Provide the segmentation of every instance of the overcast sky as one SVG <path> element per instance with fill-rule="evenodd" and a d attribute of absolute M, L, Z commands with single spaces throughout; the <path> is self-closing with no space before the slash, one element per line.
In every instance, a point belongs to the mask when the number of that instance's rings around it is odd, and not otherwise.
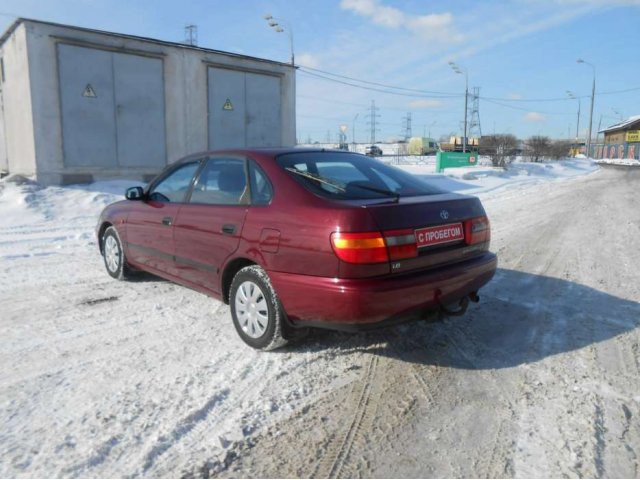
<path fill-rule="evenodd" d="M 594 111 L 594 131 L 602 118 L 602 127 L 615 123 L 619 117 L 640 114 L 640 56 L 638 52 L 640 25 L 640 0 L 531 0 L 491 1 L 465 0 L 434 1 L 404 0 L 270 0 L 192 0 L 0 0 L 0 21 L 3 30 L 10 25 L 15 15 L 172 41 L 183 41 L 185 23 L 197 23 L 200 46 L 288 62 L 290 58 L 289 39 L 286 32 L 276 33 L 262 17 L 269 12 L 293 29 L 296 64 L 302 66 L 297 75 L 298 140 L 336 138 L 340 124 L 347 124 L 350 142 L 354 121 L 357 141 L 369 141 L 368 107 L 373 99 L 379 108 L 377 140 L 398 137 L 402 131 L 402 119 L 411 111 L 413 136 L 431 132 L 432 137 L 461 131 L 464 100 L 464 75 L 456 75 L 447 63 L 452 60 L 468 71 L 469 87 L 480 87 L 479 114 L 483 133 L 512 133 L 521 137 L 543 134 L 558 138 L 575 135 L 578 100 L 567 99 L 567 89 L 582 97 L 581 131 L 587 127 L 593 69 L 575 61 L 580 57 L 596 66 L 596 99 Z M 384 91 L 369 90 L 327 80 L 328 73 L 411 90 L 394 90 L 404 95 L 390 95 L 388 87 L 360 84 Z M 343 77 L 332 77 L 347 83 L 359 83 Z M 625 93 L 607 93 L 630 89 L 636 89 Z"/>

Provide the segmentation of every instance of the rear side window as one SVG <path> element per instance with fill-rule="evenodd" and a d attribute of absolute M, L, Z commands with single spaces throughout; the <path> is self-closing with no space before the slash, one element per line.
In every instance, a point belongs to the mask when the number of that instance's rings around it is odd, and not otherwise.
<path fill-rule="evenodd" d="M 247 186 L 245 168 L 245 161 L 237 158 L 210 158 L 202 170 L 194 186 L 191 196 L 190 203 L 206 204 L 213 205 L 239 205 L 248 203 L 249 193 Z"/>
<path fill-rule="evenodd" d="M 440 194 L 445 192 L 401 170 L 365 156 L 349 153 L 327 152 L 288 153 L 280 156 L 277 160 L 279 165 L 283 168 L 297 181 L 310 191 L 316 194 L 327 198 L 348 200 L 394 198 Z"/>
<path fill-rule="evenodd" d="M 265 173 L 256 165 L 254 161 L 250 161 L 249 165 L 249 169 L 252 203 L 254 205 L 268 205 L 271 201 L 273 194 L 273 188 Z"/>

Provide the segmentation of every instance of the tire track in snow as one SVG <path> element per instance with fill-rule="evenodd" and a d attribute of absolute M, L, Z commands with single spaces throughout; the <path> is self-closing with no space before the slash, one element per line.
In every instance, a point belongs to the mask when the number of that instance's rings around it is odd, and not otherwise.
<path fill-rule="evenodd" d="M 167 436 L 162 437 L 146 455 L 142 469 L 142 473 L 146 474 L 160 456 L 177 443 L 188 434 L 201 422 L 205 421 L 209 415 L 216 407 L 224 402 L 229 397 L 230 389 L 226 388 L 212 397 L 199 409 L 193 412 L 179 422 Z"/>
<path fill-rule="evenodd" d="M 367 369 L 361 382 L 354 386 L 350 396 L 352 400 L 356 400 L 350 423 L 346 431 L 342 442 L 331 442 L 329 445 L 329 450 L 321 463 L 317 466 L 316 470 L 312 476 L 316 478 L 337 478 L 341 476 L 341 473 L 349 459 L 352 447 L 356 438 L 360 433 L 364 419 L 368 412 L 369 404 L 376 370 L 379 360 L 379 356 L 373 353 L 367 365 Z"/>

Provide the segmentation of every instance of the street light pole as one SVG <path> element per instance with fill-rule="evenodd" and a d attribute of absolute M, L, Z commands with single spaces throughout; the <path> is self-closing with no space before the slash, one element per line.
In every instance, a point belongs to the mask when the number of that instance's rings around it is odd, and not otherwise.
<path fill-rule="evenodd" d="M 463 153 L 466 153 L 467 143 L 467 130 L 468 122 L 467 124 L 468 102 L 468 77 L 466 69 L 465 71 L 465 92 L 464 115 L 464 128 L 463 149 Z"/>
<path fill-rule="evenodd" d="M 577 114 L 576 136 L 576 141 L 578 140 L 579 136 L 580 113 L 581 111 L 581 100 L 580 98 L 575 96 L 573 92 L 566 90 L 568 91 L 566 91 L 570 99 L 578 99 L 579 104 Z"/>
<path fill-rule="evenodd" d="M 356 121 L 359 115 L 359 113 L 357 113 L 353 119 L 352 123 L 353 127 L 352 132 L 352 138 L 354 149 L 355 152 L 356 144 L 355 129 Z"/>
<path fill-rule="evenodd" d="M 463 146 L 463 152 L 466 152 L 467 146 L 467 121 L 468 99 L 468 73 L 466 69 L 460 67 L 456 64 L 450 60 L 449 64 L 453 70 L 457 74 L 465 74 L 465 91 L 464 114 L 464 123 Z"/>
<path fill-rule="evenodd" d="M 589 65 L 593 71 L 593 78 L 592 87 L 591 102 L 590 111 L 589 124 L 587 144 L 587 159 L 591 152 L 591 145 L 592 127 L 593 113 L 595 93 L 595 84 L 596 74 L 595 70 L 596 70 L 594 65 L 581 59 L 577 59 L 577 63 L 581 63 Z"/>
<path fill-rule="evenodd" d="M 269 26 L 273 28 L 277 33 L 281 33 L 286 31 L 289 37 L 290 44 L 291 64 L 293 66 L 295 66 L 294 46 L 293 34 L 293 30 L 290 23 L 279 20 L 274 17 L 270 14 L 266 14 L 263 18 L 268 22 Z"/>

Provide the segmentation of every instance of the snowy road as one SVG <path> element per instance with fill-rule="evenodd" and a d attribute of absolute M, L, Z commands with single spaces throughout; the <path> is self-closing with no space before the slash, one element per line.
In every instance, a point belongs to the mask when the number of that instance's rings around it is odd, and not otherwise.
<path fill-rule="evenodd" d="M 0 230 L 0 421 L 0 476 L 162 476 L 471 477 L 639 477 L 640 471 L 640 211 L 638 204 L 640 171 L 605 168 L 588 176 L 490 195 L 482 200 L 493 223 L 492 249 L 499 254 L 500 268 L 496 277 L 481 293 L 481 302 L 464 317 L 439 324 L 415 324 L 362 335 L 320 332 L 279 352 L 256 353 L 243 345 L 232 328 L 228 307 L 192 291 L 149 277 L 128 284 L 108 278 L 85 227 L 95 220 L 58 214 L 33 192 L 25 196 L 29 213 L 43 218 L 36 229 L 32 218 L 17 219 Z M 101 202 L 100 191 L 87 199 L 85 192 L 65 202 Z"/>

